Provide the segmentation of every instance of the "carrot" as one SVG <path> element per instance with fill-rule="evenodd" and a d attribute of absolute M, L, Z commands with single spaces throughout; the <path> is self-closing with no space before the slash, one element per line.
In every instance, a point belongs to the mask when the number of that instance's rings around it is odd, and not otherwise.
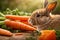
<path fill-rule="evenodd" d="M 5 17 L 14 21 L 19 21 L 24 23 L 28 25 L 32 25 L 28 23 L 28 20 L 30 16 L 22 16 L 10 15 L 6 15 Z"/>
<path fill-rule="evenodd" d="M 12 36 L 13 35 L 10 31 L 6 30 L 0 28 L 0 35 L 8 36 Z"/>
<path fill-rule="evenodd" d="M 17 20 L 28 21 L 28 20 L 30 16 L 21 16 L 11 15 L 7 15 L 4 17 L 12 20 Z"/>
<path fill-rule="evenodd" d="M 39 35 L 39 40 L 56 40 L 56 35 L 54 30 L 42 30 L 41 33 L 40 37 Z"/>
<path fill-rule="evenodd" d="M 33 27 L 28 25 L 21 22 L 13 21 L 9 20 L 5 20 L 5 25 L 11 28 L 21 30 L 25 30 L 32 31 L 37 30 Z"/>

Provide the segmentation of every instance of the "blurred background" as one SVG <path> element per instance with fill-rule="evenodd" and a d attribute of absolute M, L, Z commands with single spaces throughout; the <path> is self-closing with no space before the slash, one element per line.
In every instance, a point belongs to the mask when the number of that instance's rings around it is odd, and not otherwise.
<path fill-rule="evenodd" d="M 6 14 L 13 15 L 17 15 L 21 16 L 19 15 L 26 16 L 30 16 L 31 14 L 34 10 L 44 8 L 44 6 L 45 0 L 0 0 L 0 24 L 0 28 L 6 29 L 12 32 L 18 32 L 19 31 L 20 32 L 22 30 L 14 30 L 10 28 L 7 28 L 6 25 L 4 25 L 1 21 L 4 21 L 5 20 L 4 15 L 8 15 Z M 60 14 L 60 0 L 47 0 L 48 2 L 49 3 L 55 1 L 59 2 L 58 3 L 54 11 L 51 12 L 54 14 Z"/>
<path fill-rule="evenodd" d="M 10 8 L 8 9 L 13 10 L 17 8 L 18 10 L 30 13 L 35 10 L 41 8 L 43 8 L 44 5 L 44 1 L 46 0 L 0 0 L 0 10 L 1 12 L 6 11 L 7 8 Z M 55 14 L 60 14 L 60 0 L 56 0 L 58 1 L 58 4 L 56 8 L 52 13 Z M 53 1 L 55 0 L 48 0 L 48 4 L 49 3 Z"/>

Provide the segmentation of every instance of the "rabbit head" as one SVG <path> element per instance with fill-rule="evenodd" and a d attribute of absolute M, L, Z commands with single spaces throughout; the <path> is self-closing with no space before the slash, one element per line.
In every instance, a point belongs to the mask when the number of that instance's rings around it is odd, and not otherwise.
<path fill-rule="evenodd" d="M 30 21 L 28 22 L 34 26 L 37 25 L 35 26 L 39 25 L 42 25 L 46 23 L 50 20 L 51 20 L 50 12 L 53 11 L 53 10 L 56 6 L 57 5 L 57 1 L 55 1 L 53 2 L 48 4 L 45 8 L 41 9 L 38 9 L 34 11 L 33 12 L 28 21 Z"/>

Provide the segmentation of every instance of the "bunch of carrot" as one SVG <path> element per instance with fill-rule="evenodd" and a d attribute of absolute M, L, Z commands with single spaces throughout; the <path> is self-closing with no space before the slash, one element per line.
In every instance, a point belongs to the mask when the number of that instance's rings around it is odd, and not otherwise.
<path fill-rule="evenodd" d="M 5 25 L 13 29 L 18 29 L 18 30 L 36 31 L 37 29 L 33 27 L 31 25 L 29 25 L 28 20 L 29 19 L 29 16 L 15 16 L 15 15 L 5 15 L 5 18 L 7 18 L 8 20 L 5 20 L 4 23 L 5 23 Z M 10 19 L 10 20 L 9 20 Z"/>
<path fill-rule="evenodd" d="M 36 31 L 36 28 L 32 27 L 28 22 L 29 16 L 21 16 L 9 15 L 5 15 L 4 17 L 6 18 L 3 22 L 6 26 L 16 30 L 16 29 L 19 30 L 23 30 L 26 31 L 24 30 L 29 31 Z M 2 29 L 0 29 L 0 35 L 8 35 L 9 36 L 13 34 L 9 31 Z"/>
<path fill-rule="evenodd" d="M 29 16 L 21 16 L 9 15 L 5 15 L 5 18 L 7 18 L 4 22 L 6 26 L 11 28 L 14 29 L 24 30 L 29 31 L 37 31 L 37 29 L 31 26 L 28 22 Z M 38 39 L 39 40 L 56 40 L 56 35 L 54 30 L 44 30 L 40 31 L 41 33 Z M 1 32 L 0 33 L 2 35 L 10 35 L 8 36 L 14 35 L 10 32 L 2 29 L 0 29 Z"/>
<path fill-rule="evenodd" d="M 8 26 L 10 26 L 10 28 L 23 30 L 33 31 L 37 29 L 31 26 L 27 24 L 30 24 L 28 22 L 29 16 L 20 16 L 8 15 L 4 16 L 9 19 L 12 19 L 10 20 L 5 20 L 5 24 Z M 40 31 L 41 33 L 38 39 L 39 40 L 56 40 L 56 35 L 54 30 L 44 30 Z M 21 22 L 18 22 L 15 20 L 19 20 Z M 14 21 L 10 21 L 13 20 L 14 20 Z M 26 22 L 26 23 L 25 24 L 25 22 Z"/>

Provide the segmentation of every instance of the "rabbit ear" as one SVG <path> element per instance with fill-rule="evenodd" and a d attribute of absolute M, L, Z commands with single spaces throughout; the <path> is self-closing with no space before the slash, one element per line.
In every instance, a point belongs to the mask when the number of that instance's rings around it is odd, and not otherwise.
<path fill-rule="evenodd" d="M 48 2 L 48 0 L 45 0 L 44 3 L 44 8 L 47 6 Z"/>
<path fill-rule="evenodd" d="M 56 6 L 57 5 L 57 1 L 55 1 L 47 5 L 46 10 L 47 8 L 47 11 L 51 12 Z"/>

